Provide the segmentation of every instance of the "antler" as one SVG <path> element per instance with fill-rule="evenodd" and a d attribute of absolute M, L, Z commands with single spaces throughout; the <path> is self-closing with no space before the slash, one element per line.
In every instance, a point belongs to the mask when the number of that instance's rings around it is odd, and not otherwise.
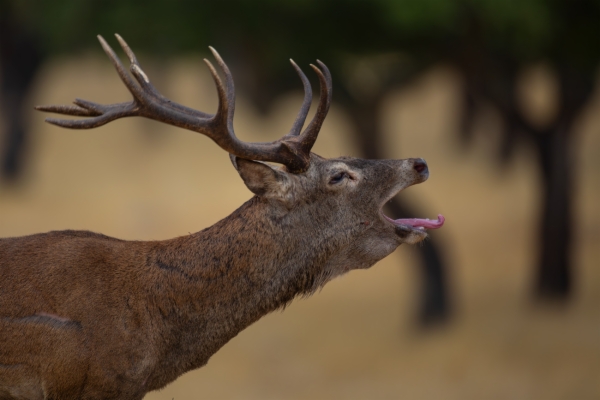
<path fill-rule="evenodd" d="M 121 79 L 133 96 L 132 102 L 105 105 L 79 99 L 74 100 L 74 106 L 63 105 L 37 106 L 37 110 L 69 115 L 91 117 L 83 120 L 71 120 L 47 118 L 46 122 L 62 127 L 74 129 L 88 129 L 97 127 L 119 118 L 134 116 L 141 116 L 200 133 L 209 137 L 225 150 L 236 156 L 250 160 L 267 161 L 284 164 L 291 173 L 302 173 L 309 167 L 310 153 L 330 106 L 332 93 L 332 82 L 329 70 L 323 62 L 316 60 L 321 69 L 311 64 L 312 69 L 317 73 L 320 83 L 320 99 L 316 113 L 309 125 L 301 132 L 307 116 L 312 98 L 312 91 L 309 81 L 299 67 L 290 59 L 292 65 L 303 83 L 305 94 L 302 105 L 288 134 L 273 142 L 252 143 L 240 141 L 236 136 L 233 129 L 233 121 L 235 102 L 235 95 L 233 79 L 229 69 L 215 49 L 209 47 L 225 77 L 224 83 L 210 61 L 204 59 L 216 84 L 219 101 L 217 112 L 213 115 L 183 106 L 162 96 L 151 83 L 139 64 L 133 52 L 122 38 L 116 33 L 117 39 L 130 60 L 130 71 L 135 81 L 128 73 L 113 50 L 99 34 L 98 38 L 104 50 L 114 65 Z"/>

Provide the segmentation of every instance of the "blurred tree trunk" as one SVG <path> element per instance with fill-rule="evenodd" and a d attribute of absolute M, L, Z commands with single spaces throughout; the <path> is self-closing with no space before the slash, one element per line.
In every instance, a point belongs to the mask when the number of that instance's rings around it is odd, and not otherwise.
<path fill-rule="evenodd" d="M 546 298 L 565 298 L 571 293 L 571 240 L 573 227 L 572 208 L 572 185 L 573 165 L 570 159 L 570 142 L 568 132 L 563 128 L 558 127 L 537 136 L 535 144 L 539 157 L 542 175 L 543 186 L 542 199 L 543 204 L 540 225 L 539 239 L 540 238 L 539 258 L 537 270 L 537 295 Z"/>
<path fill-rule="evenodd" d="M 22 170 L 26 143 L 27 124 L 24 107 L 27 95 L 34 78 L 44 59 L 37 37 L 24 29 L 12 20 L 8 8 L 3 6 L 0 19 L 0 114 L 4 120 L 4 134 L 3 143 L 0 147 L 2 149 L 1 162 L 1 174 L 4 179 L 15 182 Z"/>
<path fill-rule="evenodd" d="M 571 252 L 572 234 L 574 228 L 573 203 L 573 180 L 576 164 L 573 158 L 573 125 L 587 103 L 593 91 L 594 71 L 576 70 L 559 68 L 558 77 L 560 88 L 560 107 L 554 123 L 546 129 L 536 130 L 532 126 L 528 128 L 538 154 L 543 184 L 543 206 L 540 224 L 540 249 L 537 273 L 536 292 L 539 297 L 559 299 L 566 298 L 572 293 L 572 256 Z"/>

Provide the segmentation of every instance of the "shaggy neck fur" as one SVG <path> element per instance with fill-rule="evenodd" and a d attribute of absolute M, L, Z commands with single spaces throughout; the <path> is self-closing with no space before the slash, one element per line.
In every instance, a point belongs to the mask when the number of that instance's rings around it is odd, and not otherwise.
<path fill-rule="evenodd" d="M 327 243 L 327 229 L 313 229 L 309 238 L 297 234 L 300 220 L 292 220 L 295 214 L 273 212 L 273 206 L 258 197 L 254 197 L 228 217 L 201 232 L 155 244 L 146 263 L 153 273 L 160 273 L 163 277 L 155 280 L 150 292 L 162 318 L 159 323 L 170 332 L 162 336 L 178 338 L 164 347 L 165 351 L 161 356 L 161 376 L 153 376 L 149 381 L 161 387 L 169 377 L 164 376 L 165 371 L 172 371 L 173 379 L 184 371 L 204 365 L 211 355 L 242 330 L 266 314 L 289 303 L 296 296 L 313 292 L 322 280 L 323 268 L 332 252 L 332 243 Z"/>

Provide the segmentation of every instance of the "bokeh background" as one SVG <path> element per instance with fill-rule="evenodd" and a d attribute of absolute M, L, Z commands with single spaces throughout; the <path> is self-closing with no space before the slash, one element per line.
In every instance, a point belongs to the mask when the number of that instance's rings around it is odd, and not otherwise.
<path fill-rule="evenodd" d="M 0 236 L 16 236 L 58 229 L 86 229 L 125 239 L 163 239 L 198 231 L 226 216 L 251 196 L 229 162 L 228 155 L 205 137 L 143 119 L 121 120 L 91 131 L 71 131 L 44 124 L 44 115 L 32 109 L 35 104 L 66 104 L 78 97 L 108 103 L 129 100 L 129 95 L 93 36 L 100 33 L 117 49 L 114 31 L 127 39 L 153 83 L 169 98 L 204 111 L 216 111 L 216 91 L 201 58 L 209 56 L 208 45 L 216 47 L 234 72 L 238 96 L 234 126 L 239 137 L 247 141 L 271 141 L 286 133 L 302 100 L 301 84 L 287 60 L 291 57 L 309 74 L 308 64 L 318 58 L 330 67 L 334 80 L 334 103 L 314 149 L 319 155 L 382 158 L 425 157 L 432 173 L 429 180 L 400 194 L 389 206 L 388 215 L 403 217 L 446 215 L 446 225 L 421 246 L 403 246 L 368 271 L 356 271 L 333 281 L 311 299 L 297 300 L 284 311 L 268 315 L 232 340 L 202 369 L 188 373 L 162 391 L 149 394 L 146 399 L 381 399 L 600 399 L 600 93 L 598 86 L 600 55 L 600 2 L 596 0 L 433 0 L 147 1 L 0 0 Z"/>

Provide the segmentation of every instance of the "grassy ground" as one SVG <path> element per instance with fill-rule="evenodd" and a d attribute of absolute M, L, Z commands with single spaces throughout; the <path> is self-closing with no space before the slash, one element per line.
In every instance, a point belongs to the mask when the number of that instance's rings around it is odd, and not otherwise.
<path fill-rule="evenodd" d="M 600 120 L 598 95 L 579 123 L 576 196 L 575 297 L 565 306 L 534 305 L 530 297 L 535 256 L 535 224 L 538 213 L 539 191 L 532 155 L 524 152 L 502 173 L 493 166 L 491 150 L 499 126 L 492 115 L 480 121 L 480 133 L 471 151 L 462 150 L 455 142 L 457 83 L 449 72 L 441 68 L 424 77 L 409 90 L 390 98 L 384 113 L 389 157 L 423 156 L 431 168 L 431 179 L 401 195 L 419 204 L 430 219 L 441 213 L 447 217 L 446 227 L 434 233 L 442 242 L 449 261 L 455 316 L 451 324 L 434 332 L 419 331 L 413 322 L 420 281 L 414 253 L 406 245 L 368 271 L 356 271 L 334 281 L 310 299 L 296 301 L 285 312 L 269 315 L 236 337 L 211 359 L 206 368 L 188 373 L 162 391 L 149 394 L 145 399 L 381 399 L 600 399 L 600 210 Z M 127 119 L 93 131 L 65 131 L 42 123 L 43 115 L 32 112 L 31 162 L 23 185 L 15 188 L 0 185 L 0 236 L 14 236 L 56 229 L 87 229 L 126 239 L 162 239 L 200 230 L 230 213 L 251 195 L 230 165 L 227 155 L 205 137 L 142 120 Z M 31 103 L 66 103 L 76 96 L 101 101 L 123 101 L 128 95 L 105 60 L 94 57 L 57 62 L 47 67 Z M 158 84 L 177 100 L 207 111 L 215 109 L 214 89 L 197 60 L 186 60 L 165 67 Z M 237 102 L 236 130 L 244 140 L 268 140 L 285 133 L 301 100 L 299 95 L 283 99 L 268 117 L 260 117 L 243 98 Z M 333 108 L 314 151 L 328 157 L 354 153 L 351 128 L 340 110 Z"/>

